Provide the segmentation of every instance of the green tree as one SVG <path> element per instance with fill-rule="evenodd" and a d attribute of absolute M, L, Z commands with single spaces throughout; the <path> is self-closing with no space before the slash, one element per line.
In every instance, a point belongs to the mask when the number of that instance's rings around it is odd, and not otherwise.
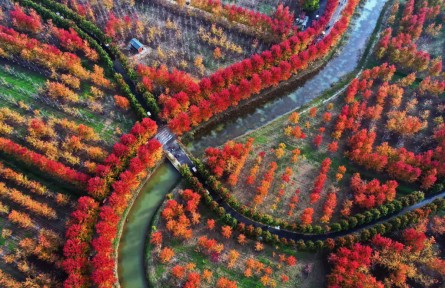
<path fill-rule="evenodd" d="M 303 7 L 306 10 L 313 11 L 319 9 L 319 0 L 304 0 Z"/>

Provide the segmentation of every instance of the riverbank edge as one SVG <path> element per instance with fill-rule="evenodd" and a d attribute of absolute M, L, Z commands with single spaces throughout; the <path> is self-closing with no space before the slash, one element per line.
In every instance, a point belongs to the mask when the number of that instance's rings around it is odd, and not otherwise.
<path fill-rule="evenodd" d="M 150 180 L 152 176 L 157 170 L 166 160 L 165 153 L 162 158 L 158 162 L 155 167 L 151 168 L 149 174 L 145 178 L 140 184 L 137 189 L 134 190 L 133 195 L 128 204 L 119 222 L 117 229 L 117 235 L 115 240 L 113 244 L 114 248 L 115 258 L 115 266 L 114 270 L 115 276 L 117 280 L 117 284 L 116 282 L 114 287 L 121 288 L 119 277 L 118 269 L 119 265 L 119 250 L 120 242 L 122 235 L 123 229 L 125 225 L 127 217 L 135 201 L 138 197 L 142 189 L 146 183 Z"/>
<path fill-rule="evenodd" d="M 180 138 L 186 144 L 198 138 L 213 128 L 219 125 L 222 119 L 233 118 L 241 114 L 248 109 L 256 109 L 258 105 L 263 102 L 266 103 L 276 98 L 280 97 L 279 95 L 287 94 L 304 83 L 309 80 L 321 70 L 335 55 L 344 45 L 349 33 L 349 29 L 356 24 L 354 23 L 348 27 L 348 32 L 343 34 L 339 41 L 328 54 L 328 55 L 309 64 L 310 67 L 302 72 L 295 74 L 287 80 L 281 82 L 278 86 L 267 88 L 265 89 L 255 96 L 242 101 L 236 107 L 231 107 L 222 113 L 217 114 L 207 121 L 198 126 L 192 130 L 186 133 Z M 354 12 L 352 22 L 356 21 L 360 14 L 357 8 Z M 367 0 L 360 0 L 358 7 L 363 8 L 363 6 Z"/>

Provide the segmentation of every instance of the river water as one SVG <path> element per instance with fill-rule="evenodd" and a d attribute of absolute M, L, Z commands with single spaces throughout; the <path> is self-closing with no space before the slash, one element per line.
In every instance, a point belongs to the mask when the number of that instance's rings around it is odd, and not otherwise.
<path fill-rule="evenodd" d="M 119 245 L 118 262 L 118 272 L 120 285 L 124 288 L 143 288 L 148 287 L 146 277 L 145 264 L 144 266 L 145 257 L 144 250 L 146 238 L 152 218 L 158 207 L 164 199 L 165 195 L 171 191 L 180 181 L 180 175 L 169 162 L 165 162 L 152 174 L 149 180 L 145 183 L 127 216 L 128 222 L 125 223 Z"/>
<path fill-rule="evenodd" d="M 187 147 L 198 156 L 206 148 L 210 146 L 219 146 L 223 144 L 227 141 L 263 126 L 279 117 L 296 109 L 315 98 L 321 95 L 341 78 L 356 69 L 360 59 L 366 48 L 367 40 L 370 38 L 378 20 L 380 14 L 387 0 L 367 0 L 365 4 L 357 10 L 360 14 L 358 18 L 354 19 L 352 24 L 349 29 L 346 42 L 340 50 L 316 75 L 292 92 L 277 98 L 257 108 L 253 112 L 229 119 L 224 123 L 216 127 L 198 139 L 194 139 Z"/>

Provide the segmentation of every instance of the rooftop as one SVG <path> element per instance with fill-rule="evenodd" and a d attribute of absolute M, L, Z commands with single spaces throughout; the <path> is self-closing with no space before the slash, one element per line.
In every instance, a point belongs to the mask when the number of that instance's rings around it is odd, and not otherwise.
<path fill-rule="evenodd" d="M 134 38 L 130 40 L 130 44 L 135 48 L 138 49 L 144 46 L 142 43 L 135 38 Z"/>

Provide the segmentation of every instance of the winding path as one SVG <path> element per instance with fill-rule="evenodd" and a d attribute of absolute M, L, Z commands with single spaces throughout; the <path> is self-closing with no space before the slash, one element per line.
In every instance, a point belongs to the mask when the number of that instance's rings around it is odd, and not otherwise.
<path fill-rule="evenodd" d="M 296 241 L 301 240 L 312 240 L 310 241 L 325 240 L 328 238 L 335 238 L 362 231 L 363 230 L 390 220 L 431 203 L 436 199 L 445 198 L 445 191 L 435 195 L 430 195 L 423 200 L 411 206 L 407 207 L 396 213 L 391 214 L 363 225 L 360 225 L 344 231 L 332 232 L 321 234 L 313 234 L 290 231 L 269 226 L 255 221 L 241 214 L 235 210 L 224 201 L 222 199 L 218 194 L 205 185 L 209 192 L 216 202 L 224 208 L 226 212 L 236 219 L 239 223 L 243 223 L 246 225 L 252 225 L 256 228 L 259 227 L 263 230 L 269 231 L 272 235 L 276 235 L 287 239 Z M 205 183 L 201 181 L 201 183 Z"/>

